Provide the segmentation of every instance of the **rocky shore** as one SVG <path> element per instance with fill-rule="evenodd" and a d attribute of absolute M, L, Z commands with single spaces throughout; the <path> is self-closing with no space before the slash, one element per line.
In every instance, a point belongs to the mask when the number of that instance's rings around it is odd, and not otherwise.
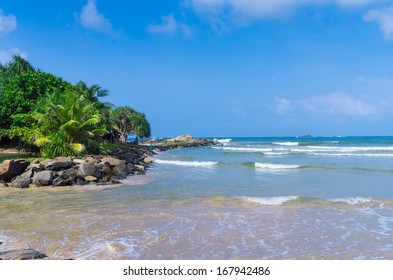
<path fill-rule="evenodd" d="M 66 157 L 41 160 L 37 159 L 32 162 L 22 159 L 18 159 L 6 160 L 0 164 L 0 188 L 12 187 L 17 188 L 31 188 L 45 186 L 51 186 L 55 187 L 90 184 L 94 185 L 119 183 L 129 175 L 143 175 L 154 160 L 154 155 L 162 151 L 178 148 L 208 146 L 221 144 L 215 141 L 201 138 L 194 138 L 188 135 L 186 135 L 166 140 L 150 141 L 146 141 L 138 145 L 134 144 L 119 145 L 107 153 L 107 155 L 87 155 L 81 158 Z M 17 250 L 1 251 L 1 246 L 3 243 L 0 239 L 0 260 L 15 260 L 48 259 L 47 255 L 30 248 Z"/>
<path fill-rule="evenodd" d="M 147 141 L 140 145 L 132 144 L 119 145 L 105 155 L 86 155 L 81 158 L 65 157 L 41 160 L 37 159 L 32 162 L 22 159 L 18 159 L 6 160 L 0 164 L 0 187 L 29 188 L 33 187 L 50 186 L 56 187 L 65 186 L 93 184 L 113 184 L 118 183 L 129 175 L 143 175 L 150 164 L 154 161 L 153 156 L 160 152 L 175 148 L 194 147 L 213 145 L 220 144 L 216 141 L 200 138 L 194 138 L 188 134 L 167 140 L 151 141 Z"/>

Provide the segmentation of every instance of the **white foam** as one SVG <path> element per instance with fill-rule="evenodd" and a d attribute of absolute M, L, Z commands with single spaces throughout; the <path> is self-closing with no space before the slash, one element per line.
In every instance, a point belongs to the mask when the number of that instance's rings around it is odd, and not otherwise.
<path fill-rule="evenodd" d="M 169 160 L 165 160 L 155 159 L 154 162 L 156 163 L 163 164 L 176 165 L 181 166 L 200 167 L 210 167 L 215 165 L 219 163 L 218 162 L 208 161 L 185 161 Z"/>
<path fill-rule="evenodd" d="M 232 139 L 230 138 L 226 138 L 228 139 L 214 139 L 214 141 L 216 141 L 222 144 L 228 143 L 232 141 Z"/>
<path fill-rule="evenodd" d="M 239 197 L 243 200 L 251 202 L 256 203 L 263 205 L 272 206 L 277 206 L 285 204 L 287 202 L 298 199 L 300 197 L 296 196 L 277 196 L 275 197 Z"/>
<path fill-rule="evenodd" d="M 301 165 L 294 165 L 280 164 L 276 164 L 262 163 L 256 162 L 255 165 L 256 168 L 263 169 L 281 170 L 292 169 L 296 169 L 301 167 Z"/>
<path fill-rule="evenodd" d="M 351 197 L 347 198 L 343 198 L 329 199 L 329 201 L 334 202 L 341 202 L 346 203 L 352 205 L 356 205 L 361 204 L 368 203 L 372 201 L 372 198 L 356 197 Z"/>
<path fill-rule="evenodd" d="M 287 146 L 298 146 L 299 144 L 299 142 L 274 142 L 272 143 L 276 145 Z"/>
<path fill-rule="evenodd" d="M 242 147 L 212 147 L 216 149 L 221 149 L 226 150 L 240 152 L 268 152 L 272 150 L 273 149 L 267 148 L 254 148 L 248 147 L 250 148 Z"/>

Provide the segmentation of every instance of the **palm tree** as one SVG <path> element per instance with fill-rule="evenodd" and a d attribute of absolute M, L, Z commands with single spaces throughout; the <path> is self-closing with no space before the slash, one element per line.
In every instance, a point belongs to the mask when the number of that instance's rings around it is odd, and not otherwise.
<path fill-rule="evenodd" d="M 51 133 L 55 133 L 60 130 L 64 133 L 66 140 L 74 150 L 79 151 L 83 150 L 88 139 L 93 139 L 108 133 L 108 132 L 102 124 L 101 126 L 101 117 L 99 112 L 95 107 L 95 103 L 92 102 L 75 90 L 69 89 L 65 95 L 64 104 L 54 104 L 48 101 L 48 112 L 45 114 L 36 113 L 35 117 L 42 126 L 48 128 Z M 39 139 L 35 142 L 38 146 L 50 140 L 50 137 Z M 43 133 L 44 136 L 47 133 Z"/>
<path fill-rule="evenodd" d="M 25 59 L 19 55 L 14 55 L 12 61 L 5 65 L 5 71 L 7 76 L 9 77 L 22 74 L 22 73 L 26 73 L 31 71 L 35 71 L 34 67 Z"/>

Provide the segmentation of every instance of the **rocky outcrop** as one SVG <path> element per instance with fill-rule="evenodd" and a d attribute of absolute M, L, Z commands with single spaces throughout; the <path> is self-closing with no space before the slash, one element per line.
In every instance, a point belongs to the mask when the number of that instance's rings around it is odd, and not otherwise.
<path fill-rule="evenodd" d="M 0 260 L 24 260 L 43 259 L 48 257 L 44 254 L 32 249 L 25 249 L 23 250 L 14 250 L 2 252 L 0 252 Z"/>
<path fill-rule="evenodd" d="M 22 188 L 46 186 L 52 186 L 56 187 L 76 185 L 118 183 L 128 175 L 143 175 L 153 161 L 152 156 L 158 152 L 170 149 L 184 147 L 195 147 L 220 144 L 212 140 L 195 138 L 189 135 L 183 135 L 167 141 L 147 142 L 143 145 L 119 145 L 106 155 L 87 155 L 82 158 L 63 157 L 59 158 L 43 160 L 35 160 L 30 164 L 25 160 L 12 160 L 4 161 L 0 166 L 0 187 L 9 187 Z"/>
<path fill-rule="evenodd" d="M 6 160 L 1 164 L 0 165 L 0 180 L 9 181 L 15 177 L 21 174 L 29 166 L 29 162 L 25 160 L 19 159 L 15 159 L 17 160 Z"/>

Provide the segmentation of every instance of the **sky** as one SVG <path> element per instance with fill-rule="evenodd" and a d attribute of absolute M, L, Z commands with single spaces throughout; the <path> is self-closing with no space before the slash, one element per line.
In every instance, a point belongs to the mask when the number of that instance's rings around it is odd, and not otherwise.
<path fill-rule="evenodd" d="M 119 106 L 129 106 L 146 114 L 152 128 L 152 136 L 159 137 L 174 136 L 187 133 L 201 137 L 270 136 L 297 136 L 308 134 L 315 136 L 393 135 L 393 1 L 377 0 L 139 0 L 73 0 L 69 1 L 29 0 L 0 0 L 0 62 L 4 64 L 15 54 L 21 55 L 37 68 L 54 74 L 72 83 L 82 80 L 89 85 L 97 84 L 111 92 L 103 101 Z"/>

